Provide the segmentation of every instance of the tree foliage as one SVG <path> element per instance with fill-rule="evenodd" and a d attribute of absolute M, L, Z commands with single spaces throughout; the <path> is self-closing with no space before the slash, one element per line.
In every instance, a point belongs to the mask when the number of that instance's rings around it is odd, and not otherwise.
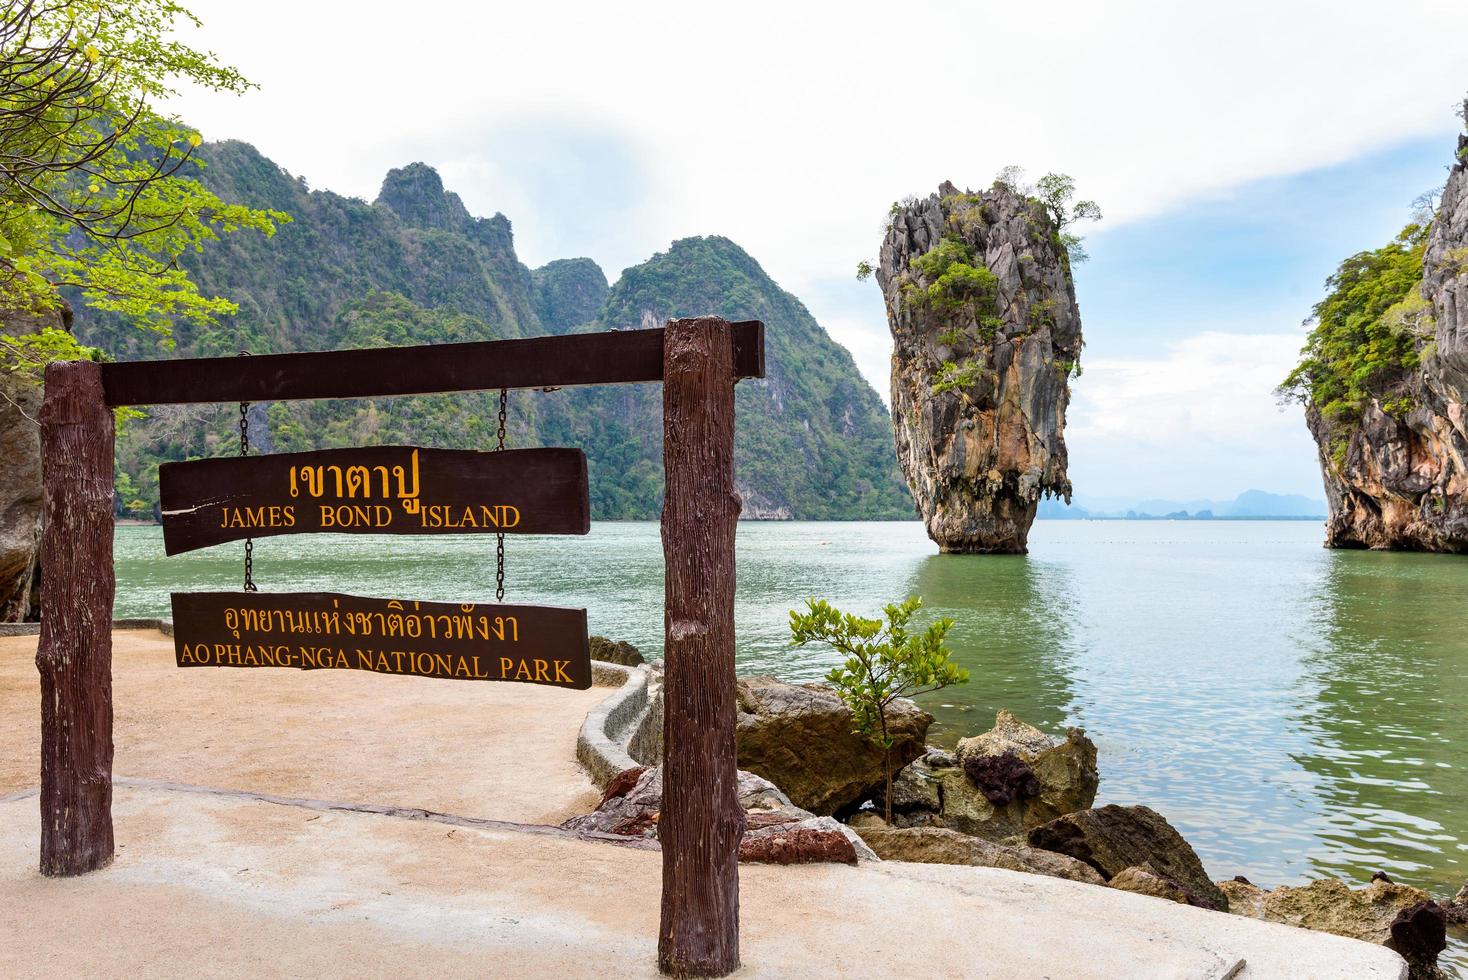
<path fill-rule="evenodd" d="M 286 214 L 226 203 L 190 175 L 199 134 L 155 108 L 182 83 L 213 91 L 241 93 L 251 86 L 238 71 L 171 37 L 176 26 L 198 22 L 172 0 L 3 0 L 0 15 L 0 309 L 40 312 L 59 308 L 63 290 L 75 290 L 88 305 L 120 315 L 138 327 L 166 335 L 177 318 L 204 324 L 235 309 L 229 299 L 200 293 L 178 260 L 225 234 L 246 228 L 270 235 Z M 81 349 L 58 347 L 57 338 L 29 334 L 2 338 L 11 369 L 32 367 L 58 356 L 75 356 Z"/>
<path fill-rule="evenodd" d="M 1007 187 L 1016 193 L 1036 200 L 1043 204 L 1059 231 L 1060 240 L 1073 264 L 1086 261 L 1089 257 L 1083 245 L 1083 238 L 1070 229 L 1079 221 L 1099 221 L 1103 215 L 1097 203 L 1090 199 L 1074 201 L 1075 181 L 1070 175 L 1059 173 L 1048 173 L 1041 177 L 1032 185 L 1025 181 L 1023 168 L 1011 165 L 1002 169 L 995 179 L 995 185 Z"/>
<path fill-rule="evenodd" d="M 843 662 L 828 673 L 827 680 L 852 712 L 854 731 L 869 738 L 884 750 L 886 820 L 891 823 L 892 775 L 890 752 L 896 742 L 888 729 L 887 712 L 894 701 L 935 691 L 968 681 L 968 671 L 955 664 L 945 640 L 955 621 L 942 617 L 918 632 L 909 628 L 910 620 L 923 603 L 921 597 L 911 597 L 902 602 L 884 606 L 884 620 L 843 613 L 824 600 L 808 599 L 806 612 L 790 611 L 791 634 L 796 647 L 811 642 L 825 643 L 844 656 Z"/>
<path fill-rule="evenodd" d="M 1419 364 L 1421 351 L 1433 329 L 1430 306 L 1420 294 L 1428 227 L 1411 223 L 1387 246 L 1348 257 L 1327 281 L 1328 295 L 1313 307 L 1312 326 L 1299 363 L 1279 387 L 1280 395 L 1314 406 L 1331 424 L 1342 442 L 1359 421 L 1368 401 L 1378 399 L 1385 410 L 1401 412 L 1412 407 L 1403 390 L 1408 376 Z"/>

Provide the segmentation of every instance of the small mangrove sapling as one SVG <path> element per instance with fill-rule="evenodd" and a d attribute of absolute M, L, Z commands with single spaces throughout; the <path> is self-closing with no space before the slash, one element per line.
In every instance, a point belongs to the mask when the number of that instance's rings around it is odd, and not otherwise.
<path fill-rule="evenodd" d="M 823 600 L 807 599 L 807 612 L 790 611 L 790 626 L 795 647 L 811 642 L 825 643 L 844 655 L 844 662 L 830 671 L 826 678 L 853 714 L 854 732 L 865 736 L 883 749 L 885 820 L 892 822 L 892 780 L 891 751 L 896 741 L 888 730 L 887 710 L 897 698 L 914 697 L 968 681 L 968 671 L 956 665 L 944 640 L 955 621 L 946 617 L 938 619 L 919 632 L 909 631 L 909 621 L 922 604 L 922 597 L 912 597 L 902 602 L 884 606 L 885 621 L 843 613 Z"/>

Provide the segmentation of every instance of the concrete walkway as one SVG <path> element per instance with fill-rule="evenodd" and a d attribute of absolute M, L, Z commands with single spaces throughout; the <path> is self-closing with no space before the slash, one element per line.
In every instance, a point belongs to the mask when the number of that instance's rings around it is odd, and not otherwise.
<path fill-rule="evenodd" d="M 34 747 L 38 713 L 30 637 L 0 641 L 0 971 L 0 977 L 231 976 L 585 977 L 654 976 L 661 855 L 506 825 L 442 822 L 333 809 L 292 796 L 414 806 L 510 821 L 552 820 L 595 795 L 570 761 L 579 718 L 607 689 L 578 693 L 515 685 L 473 684 L 332 672 L 175 670 L 167 640 L 119 634 L 117 670 L 117 774 L 195 786 L 122 781 L 115 794 L 118 858 L 110 869 L 74 880 L 46 880 L 36 873 L 38 825 Z M 1379 947 L 1060 880 L 989 869 L 885 863 L 871 865 L 741 868 L 743 977 L 1220 978 L 1399 978 L 1405 973 L 1396 955 Z"/>

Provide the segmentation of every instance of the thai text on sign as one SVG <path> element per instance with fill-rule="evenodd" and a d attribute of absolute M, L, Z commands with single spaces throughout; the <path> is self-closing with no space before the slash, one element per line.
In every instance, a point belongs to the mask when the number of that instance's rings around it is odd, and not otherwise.
<path fill-rule="evenodd" d="M 592 683 L 585 610 L 550 606 L 452 603 L 360 597 L 334 593 L 201 592 L 172 594 L 176 663 L 181 667 L 280 667 L 302 669 L 342 669 L 454 679 L 520 682 L 584 689 Z"/>

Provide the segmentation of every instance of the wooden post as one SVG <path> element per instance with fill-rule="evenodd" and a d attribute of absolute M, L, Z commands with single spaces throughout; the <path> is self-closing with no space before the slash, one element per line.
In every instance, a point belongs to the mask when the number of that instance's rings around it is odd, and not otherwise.
<path fill-rule="evenodd" d="M 111 632 L 115 582 L 113 564 L 114 420 L 105 403 L 99 364 L 88 362 L 57 362 L 46 369 L 44 399 L 40 415 L 43 482 L 41 632 L 36 660 L 41 682 L 41 874 L 52 876 L 78 875 L 107 866 L 114 856 L 114 839 L 111 813 L 113 748 L 112 727 Z"/>
<path fill-rule="evenodd" d="M 670 320 L 665 334 L 663 394 L 665 493 L 662 521 L 666 587 L 663 798 L 659 827 L 663 858 L 659 968 L 678 977 L 723 977 L 738 968 L 738 852 L 746 818 L 737 800 L 736 719 L 734 646 L 735 532 L 741 503 L 734 486 L 734 379 L 730 323 L 718 317 Z"/>

